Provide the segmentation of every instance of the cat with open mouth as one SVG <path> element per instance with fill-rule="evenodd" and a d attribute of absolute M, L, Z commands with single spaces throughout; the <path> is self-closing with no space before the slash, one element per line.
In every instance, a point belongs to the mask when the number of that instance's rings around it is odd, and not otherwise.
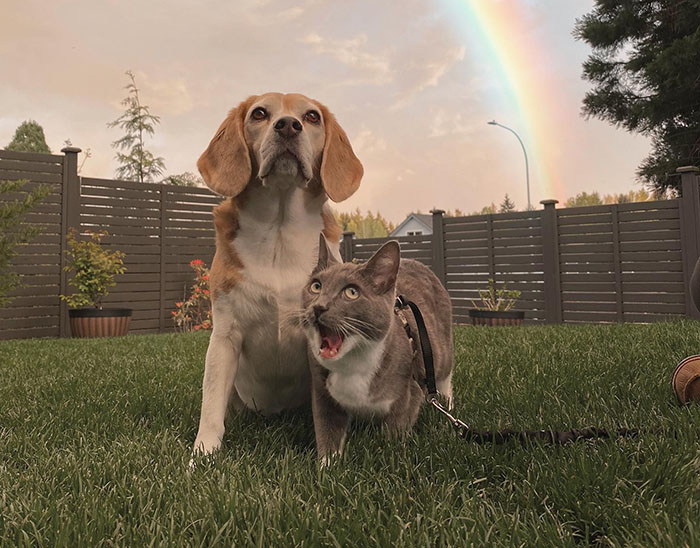
<path fill-rule="evenodd" d="M 302 293 L 302 312 L 301 321 L 308 343 L 308 353 L 312 376 L 312 407 L 317 450 L 324 463 L 334 455 L 342 452 L 347 430 L 353 415 L 381 420 L 392 435 L 402 435 L 409 431 L 416 421 L 425 396 L 425 371 L 421 352 L 417 351 L 417 341 L 410 339 L 404 327 L 404 321 L 408 322 L 412 334 L 418 333 L 414 319 L 409 313 L 403 317 L 393 309 L 396 296 L 398 292 L 419 306 L 424 318 L 433 349 L 436 382 L 438 389 L 451 404 L 453 356 L 451 303 L 447 292 L 437 277 L 424 265 L 414 260 L 400 258 L 399 244 L 394 241 L 386 242 L 366 264 L 339 263 L 330 252 L 325 236 L 321 235 L 318 263 Z"/>

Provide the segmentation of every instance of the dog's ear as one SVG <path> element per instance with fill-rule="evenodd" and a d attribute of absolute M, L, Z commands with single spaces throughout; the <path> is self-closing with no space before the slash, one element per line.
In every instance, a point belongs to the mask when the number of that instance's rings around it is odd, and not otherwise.
<path fill-rule="evenodd" d="M 207 148 L 202 154 L 197 162 L 197 166 L 206 184 L 216 193 L 230 197 L 237 196 L 246 187 L 252 176 L 252 168 L 249 150 L 244 135 L 244 121 L 249 107 L 257 97 L 252 95 L 231 111 L 222 123 Z"/>
<path fill-rule="evenodd" d="M 397 241 L 391 240 L 383 245 L 369 260 L 361 269 L 362 274 L 366 277 L 375 288 L 379 294 L 383 294 L 392 289 L 395 285 L 400 264 L 400 248 Z"/>
<path fill-rule="evenodd" d="M 353 151 L 347 136 L 332 114 L 325 106 L 318 104 L 323 116 L 325 128 L 325 140 L 320 174 L 323 187 L 327 195 L 335 202 L 340 202 L 350 197 L 358 189 L 363 173 L 363 166 Z"/>
<path fill-rule="evenodd" d="M 322 231 L 319 238 L 319 245 L 318 262 L 313 272 L 314 274 L 326 269 L 329 266 L 340 263 L 338 261 L 331 251 L 326 238 Z"/>

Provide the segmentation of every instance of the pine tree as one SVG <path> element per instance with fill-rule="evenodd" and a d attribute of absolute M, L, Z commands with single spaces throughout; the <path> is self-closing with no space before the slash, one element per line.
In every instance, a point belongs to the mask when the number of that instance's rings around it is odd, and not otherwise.
<path fill-rule="evenodd" d="M 131 82 L 124 87 L 129 91 L 128 96 L 120 103 L 127 108 L 124 113 L 114 121 L 107 124 L 109 128 L 118 127 L 125 131 L 125 135 L 111 144 L 118 151 L 115 157 L 120 164 L 116 171 L 116 176 L 123 180 L 135 180 L 141 182 L 153 182 L 160 177 L 165 169 L 164 159 L 160 157 L 156 157 L 144 147 L 144 134 L 153 135 L 155 131 L 154 126 L 160 122 L 160 117 L 150 114 L 149 107 L 141 104 L 133 72 L 128 70 L 126 74 Z"/>
<path fill-rule="evenodd" d="M 516 210 L 515 204 L 510 198 L 506 192 L 503 202 L 499 205 L 499 213 L 506 213 L 511 212 Z"/>
<path fill-rule="evenodd" d="M 594 49 L 583 67 L 583 75 L 595 85 L 585 96 L 583 106 L 584 113 L 610 122 L 629 131 L 641 133 L 652 138 L 652 152 L 638 167 L 637 176 L 660 195 L 670 188 L 678 188 L 679 178 L 674 175 L 677 167 L 685 165 L 700 165 L 700 13 L 700 0 L 596 0 L 593 11 L 578 20 L 574 32 L 576 37 L 588 43 Z"/>
<path fill-rule="evenodd" d="M 50 154 L 51 151 L 46 142 L 43 127 L 33 120 L 27 120 L 18 126 L 11 142 L 7 145 L 6 150 L 13 151 L 43 153 Z"/>

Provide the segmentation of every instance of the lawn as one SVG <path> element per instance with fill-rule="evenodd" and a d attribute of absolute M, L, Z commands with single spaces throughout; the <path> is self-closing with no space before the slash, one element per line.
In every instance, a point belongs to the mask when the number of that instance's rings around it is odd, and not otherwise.
<path fill-rule="evenodd" d="M 310 411 L 304 410 L 270 418 L 245 413 L 230 420 L 222 453 L 190 474 L 185 471 L 197 426 L 207 333 L 92 340 L 37 340 L 0 342 L 0 546 L 236 546 L 285 547 L 298 546 L 379 547 L 446 546 L 700 546 L 700 406 L 678 408 L 670 390 L 671 372 L 683 357 L 700 352 L 700 321 L 649 325 L 537 326 L 518 328 L 456 328 L 456 414 L 477 428 L 562 429 L 588 425 L 663 430 L 629 439 L 586 441 L 563 447 L 543 445 L 475 445 L 458 438 L 435 412 L 425 407 L 413 435 L 405 442 L 385 440 L 378 426 L 360 423 L 353 427 L 344 459 L 327 469 L 319 469 L 314 451 Z"/>

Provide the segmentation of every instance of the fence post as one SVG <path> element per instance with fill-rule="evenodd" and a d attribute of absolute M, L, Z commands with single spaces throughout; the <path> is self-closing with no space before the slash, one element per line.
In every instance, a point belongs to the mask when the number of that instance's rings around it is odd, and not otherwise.
<path fill-rule="evenodd" d="M 69 294 L 68 274 L 64 269 L 67 263 L 66 251 L 67 247 L 67 235 L 71 227 L 80 230 L 80 180 L 77 173 L 77 155 L 81 152 L 80 148 L 69 146 L 60 150 L 64 155 L 62 178 L 62 197 L 60 247 L 61 253 L 60 264 L 61 268 L 60 277 L 60 294 Z M 68 315 L 68 304 L 60 299 L 59 308 L 59 337 L 66 337 L 70 335 Z"/>
<path fill-rule="evenodd" d="M 616 316 L 617 322 L 622 322 L 624 318 L 623 301 L 622 269 L 621 262 L 620 235 L 620 231 L 618 211 L 618 204 L 614 204 L 611 209 L 611 216 L 613 243 L 614 285 L 615 283 L 616 307 Z"/>
<path fill-rule="evenodd" d="M 542 216 L 542 236 L 543 254 L 545 319 L 546 323 L 562 323 L 561 287 L 559 263 L 559 253 L 556 205 L 559 201 L 553 200 L 543 200 L 539 202 L 545 207 Z"/>
<path fill-rule="evenodd" d="M 434 209 L 431 211 L 432 215 L 432 270 L 446 289 L 447 286 L 444 240 L 444 211 L 439 209 Z"/>
<path fill-rule="evenodd" d="M 691 297 L 690 288 L 690 280 L 696 263 L 700 257 L 700 168 L 693 166 L 679 167 L 677 171 L 681 176 L 681 189 L 682 195 L 680 199 L 681 241 L 685 291 L 686 315 L 700 320 L 700 311 L 695 306 Z"/>
<path fill-rule="evenodd" d="M 166 279 L 165 245 L 164 241 L 166 233 L 166 195 L 167 191 L 165 185 L 161 185 L 159 194 L 160 202 L 160 219 L 159 242 L 160 259 L 159 278 L 160 282 L 159 287 L 159 333 L 165 332 L 165 301 Z"/>
<path fill-rule="evenodd" d="M 344 262 L 352 262 L 353 258 L 353 240 L 355 233 L 353 232 L 343 232 L 343 237 L 341 243 L 341 254 Z"/>

